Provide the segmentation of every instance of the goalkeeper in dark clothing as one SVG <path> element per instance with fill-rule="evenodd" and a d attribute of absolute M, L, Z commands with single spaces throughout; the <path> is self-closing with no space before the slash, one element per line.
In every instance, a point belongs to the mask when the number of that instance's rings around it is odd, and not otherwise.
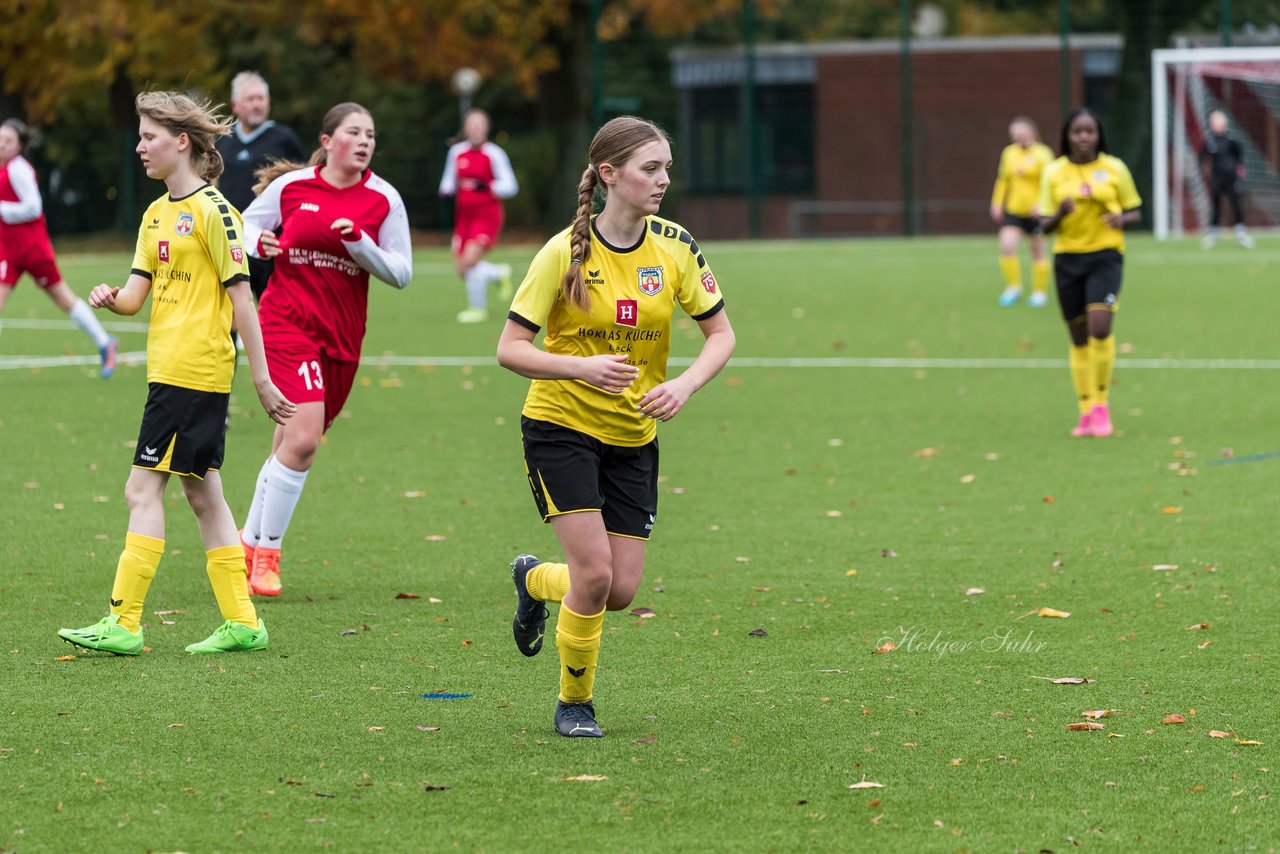
<path fill-rule="evenodd" d="M 1219 237 L 1221 229 L 1221 205 L 1223 194 L 1229 198 L 1233 207 L 1235 236 L 1241 246 L 1251 249 L 1253 242 L 1244 224 L 1243 203 L 1243 182 L 1246 172 L 1243 160 L 1243 149 L 1239 142 L 1229 134 L 1227 117 L 1224 112 L 1215 109 L 1208 117 L 1209 130 L 1200 153 L 1200 162 L 1210 186 L 1212 211 L 1210 227 L 1203 239 L 1205 249 L 1214 247 Z"/>

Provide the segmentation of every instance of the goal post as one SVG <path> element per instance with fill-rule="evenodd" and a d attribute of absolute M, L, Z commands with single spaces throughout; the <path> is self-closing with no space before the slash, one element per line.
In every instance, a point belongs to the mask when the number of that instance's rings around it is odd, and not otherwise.
<path fill-rule="evenodd" d="M 1152 52 L 1153 225 L 1157 239 L 1177 238 L 1209 227 L 1212 198 L 1199 161 L 1210 111 L 1220 110 L 1226 115 L 1232 136 L 1241 144 L 1245 168 L 1244 189 L 1245 218 L 1251 228 L 1280 226 L 1280 47 L 1220 47 L 1160 49 Z M 1229 210 L 1223 217 L 1231 222 Z"/>

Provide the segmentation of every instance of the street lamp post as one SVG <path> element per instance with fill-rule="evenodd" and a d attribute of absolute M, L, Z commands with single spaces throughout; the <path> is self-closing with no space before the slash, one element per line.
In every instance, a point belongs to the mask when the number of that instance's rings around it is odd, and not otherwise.
<path fill-rule="evenodd" d="M 472 106 L 472 97 L 478 89 L 482 80 L 480 72 L 473 68 L 463 67 L 456 70 L 453 74 L 451 80 L 452 89 L 459 96 L 459 107 L 460 121 L 464 119 Z"/>

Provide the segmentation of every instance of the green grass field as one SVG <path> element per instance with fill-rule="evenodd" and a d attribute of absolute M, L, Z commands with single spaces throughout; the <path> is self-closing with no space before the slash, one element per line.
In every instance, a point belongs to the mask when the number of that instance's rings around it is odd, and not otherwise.
<path fill-rule="evenodd" d="M 1119 435 L 1109 440 L 1070 440 L 1076 414 L 1057 309 L 998 309 L 994 238 L 709 245 L 706 250 L 726 293 L 739 358 L 664 429 L 660 517 L 636 604 L 657 617 L 608 616 L 595 698 L 604 740 L 563 740 L 550 726 L 558 674 L 554 648 L 527 660 L 512 647 L 509 560 L 520 551 L 557 556 L 553 533 L 538 521 L 523 474 L 517 418 L 527 383 L 491 363 L 500 322 L 461 328 L 452 320 L 463 299 L 444 252 L 423 252 L 409 291 L 374 286 L 364 365 L 345 414 L 329 434 L 286 542 L 285 596 L 258 604 L 272 634 L 268 652 L 195 659 L 181 650 L 219 624 L 195 523 L 175 484 L 169 490 L 168 550 L 147 602 L 147 654 L 133 659 L 73 652 L 54 632 L 100 618 L 128 520 L 122 493 L 146 390 L 144 365 L 125 365 L 105 384 L 91 365 L 11 369 L 14 356 L 93 355 L 76 329 L 30 328 L 62 316 L 26 281 L 10 299 L 0 344 L 0 632 L 5 658 L 0 736 L 0 851 L 223 851 L 227 850 L 538 851 L 579 843 L 595 850 L 1090 851 L 1275 850 L 1280 830 L 1274 790 L 1280 687 L 1274 651 L 1280 584 L 1275 548 L 1280 402 L 1275 326 L 1280 240 L 1263 238 L 1255 251 L 1159 243 L 1132 239 L 1117 331 L 1122 353 L 1111 405 Z M 271 431 L 244 372 L 238 377 L 223 475 L 232 509 L 241 519 Z M 75 289 L 125 277 L 124 255 L 60 259 Z M 687 318 L 676 328 L 675 356 L 694 355 L 701 336 Z M 1104 731 L 1068 731 L 1084 710 L 1105 710 Z M 124 352 L 144 350 L 141 331 L 119 331 Z M 497 259 L 527 264 L 529 248 L 502 248 Z M 1071 612 L 1067 620 L 1035 616 L 1042 606 Z M 432 691 L 470 694 L 460 700 L 424 700 Z M 1088 677 L 1088 684 L 1053 684 L 1044 678 Z"/>

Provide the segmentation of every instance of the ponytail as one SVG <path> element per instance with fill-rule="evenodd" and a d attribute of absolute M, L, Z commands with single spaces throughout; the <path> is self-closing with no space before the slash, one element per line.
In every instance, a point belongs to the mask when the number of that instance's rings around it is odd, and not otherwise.
<path fill-rule="evenodd" d="M 589 260 L 591 252 L 590 230 L 596 190 L 600 182 L 594 165 L 589 165 L 584 171 L 578 186 L 578 205 L 571 226 L 570 242 L 571 260 L 562 280 L 561 291 L 564 300 L 585 312 L 590 312 L 590 295 L 584 280 L 583 265 Z"/>
<path fill-rule="evenodd" d="M 254 172 L 257 182 L 253 188 L 255 195 L 260 195 L 271 182 L 282 175 L 306 166 L 324 166 L 327 161 L 327 153 L 323 147 L 318 147 L 312 154 L 307 165 L 283 159 L 272 160 Z M 329 108 L 322 122 L 320 136 L 332 136 L 348 115 L 356 113 L 372 116 L 368 109 L 355 102 L 343 102 Z"/>

